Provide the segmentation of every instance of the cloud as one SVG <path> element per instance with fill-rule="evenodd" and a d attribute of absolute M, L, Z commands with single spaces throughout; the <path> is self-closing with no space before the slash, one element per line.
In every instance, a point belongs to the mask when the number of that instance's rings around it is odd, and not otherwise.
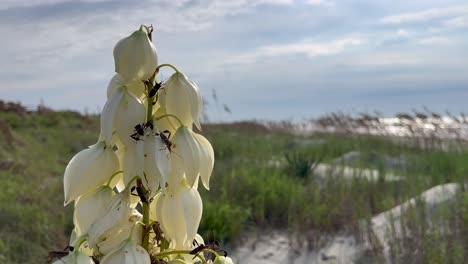
<path fill-rule="evenodd" d="M 468 14 L 468 5 L 463 5 L 461 6 L 453 6 L 442 8 L 434 8 L 421 11 L 404 13 L 384 17 L 379 21 L 384 24 L 401 24 L 417 22 L 423 22 L 435 19 L 454 16 L 462 14 Z"/>
<path fill-rule="evenodd" d="M 451 43 L 450 39 L 449 39 L 445 37 L 428 37 L 430 38 L 425 38 L 420 40 L 419 43 L 425 45 L 443 45 Z"/>
<path fill-rule="evenodd" d="M 310 58 L 320 56 L 334 55 L 345 51 L 346 49 L 365 44 L 365 40 L 357 38 L 345 38 L 326 42 L 321 42 L 303 41 L 296 43 L 263 46 L 258 48 L 253 52 L 236 56 L 229 60 L 228 61 L 229 64 L 248 64 L 256 62 L 259 59 L 269 57 L 289 56 L 296 55 L 304 55 Z"/>
<path fill-rule="evenodd" d="M 346 90 L 348 95 L 343 97 L 343 103 L 353 100 L 352 95 L 359 89 L 363 93 L 382 86 L 419 87 L 423 90 L 429 84 L 438 80 L 443 88 L 446 82 L 457 80 L 466 87 L 467 81 L 466 72 L 468 51 L 464 48 L 468 40 L 464 30 L 468 13 L 467 6 L 454 6 L 464 0 L 443 0 L 446 7 L 436 8 L 441 0 L 428 0 L 412 2 L 412 13 L 405 0 L 385 1 L 361 0 L 338 1 L 322 0 L 142 0 L 138 1 L 116 0 L 32 0 L 28 1 L 0 0 L 0 35 L 6 36 L 2 39 L 0 53 L 4 67 L 0 67 L 0 92 L 2 99 L 30 101 L 24 103 L 36 104 L 41 96 L 54 108 L 83 109 L 105 104 L 105 85 L 113 74 L 112 49 L 117 40 L 137 29 L 141 23 L 153 23 L 156 27 L 154 38 L 162 63 L 168 62 L 176 65 L 200 85 L 203 93 L 215 89 L 233 110 L 245 108 L 245 117 L 275 118 L 280 113 L 278 109 L 272 109 L 271 102 L 282 102 L 287 95 L 292 104 L 285 104 L 282 110 L 295 115 L 289 109 L 296 106 L 298 93 L 305 102 L 295 110 L 308 114 L 309 98 L 314 98 L 324 90 L 337 91 Z M 241 104 L 247 100 L 260 102 L 259 110 L 264 116 L 257 115 L 248 107 Z M 166 78 L 173 72 L 167 71 L 161 77 Z M 232 118 L 240 118 L 234 110 Z M 439 29 L 430 33 L 429 28 Z M 288 84 L 292 89 L 283 89 Z"/>
<path fill-rule="evenodd" d="M 399 29 L 396 33 L 395 36 L 399 38 L 405 38 L 410 36 L 410 34 L 407 30 L 403 29 Z"/>
<path fill-rule="evenodd" d="M 306 0 L 304 3 L 308 5 L 317 6 L 333 6 L 336 4 L 333 1 L 329 0 Z"/>
<path fill-rule="evenodd" d="M 451 28 L 464 28 L 468 27 L 468 15 L 466 16 L 460 16 L 450 19 L 447 20 L 443 22 L 444 25 Z"/>

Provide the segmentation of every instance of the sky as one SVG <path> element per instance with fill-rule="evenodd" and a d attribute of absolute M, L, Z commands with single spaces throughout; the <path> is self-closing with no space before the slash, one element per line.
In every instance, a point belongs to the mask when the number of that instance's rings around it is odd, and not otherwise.
<path fill-rule="evenodd" d="M 96 113 L 105 105 L 107 84 L 115 73 L 112 51 L 116 42 L 139 28 L 141 24 L 154 24 L 153 40 L 157 49 L 160 63 L 170 63 L 176 66 L 198 85 L 207 104 L 205 108 L 211 121 L 232 121 L 249 119 L 266 120 L 304 120 L 335 111 L 353 113 L 378 111 L 387 116 L 400 112 L 426 107 L 437 112 L 468 112 L 468 0 L 234 0 L 230 1 L 200 0 L 143 0 L 135 1 L 113 0 L 0 0 L 0 82 L 0 100 L 19 101 L 32 108 L 42 102 L 54 109 L 66 109 Z M 164 80 L 170 76 L 171 71 L 163 71 L 161 76 Z M 232 113 L 223 110 L 224 104 L 228 106 Z"/>

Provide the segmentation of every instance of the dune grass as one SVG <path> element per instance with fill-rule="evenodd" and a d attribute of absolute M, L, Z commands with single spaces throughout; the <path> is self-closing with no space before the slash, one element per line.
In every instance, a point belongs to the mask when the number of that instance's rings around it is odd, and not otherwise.
<path fill-rule="evenodd" d="M 228 125 L 205 125 L 203 133 L 212 143 L 215 151 L 216 161 L 209 191 L 200 190 L 204 203 L 203 217 L 199 231 L 206 238 L 213 238 L 220 241 L 225 245 L 235 246 L 247 232 L 262 233 L 274 228 L 288 230 L 292 238 L 307 244 L 312 248 L 319 245 L 327 235 L 347 231 L 361 233 L 359 221 L 389 209 L 429 188 L 442 183 L 467 181 L 468 171 L 468 151 L 428 149 L 378 136 L 352 135 L 331 135 L 295 136 L 280 130 L 272 130 L 251 121 Z M 94 116 L 83 116 L 70 112 L 33 113 L 25 115 L 2 112 L 0 116 L 1 133 L 11 133 L 13 140 L 6 140 L 8 136 L 0 134 L 0 180 L 2 187 L 0 194 L 0 263 L 35 263 L 45 261 L 48 251 L 64 248 L 68 242 L 68 235 L 72 228 L 72 206 L 63 207 L 62 177 L 66 164 L 74 154 L 96 141 L 99 128 L 98 118 Z M 408 214 L 405 225 L 417 231 L 413 237 L 396 238 L 391 254 L 397 263 L 450 263 L 443 261 L 448 259 L 453 263 L 462 263 L 468 256 L 468 194 L 461 192 L 456 203 L 447 205 L 447 210 L 440 213 L 441 227 L 434 229 L 422 229 L 425 225 L 419 216 Z M 403 181 L 387 181 L 382 177 L 376 181 L 357 178 L 346 180 L 336 176 L 318 177 L 310 167 L 317 161 L 332 163 L 340 156 L 351 151 L 360 151 L 363 158 L 353 161 L 352 166 L 377 169 L 382 175 L 390 171 L 403 177 Z M 406 160 L 405 168 L 387 168 L 382 157 L 397 157 Z M 376 250 L 373 254 L 377 257 L 380 253 Z"/>

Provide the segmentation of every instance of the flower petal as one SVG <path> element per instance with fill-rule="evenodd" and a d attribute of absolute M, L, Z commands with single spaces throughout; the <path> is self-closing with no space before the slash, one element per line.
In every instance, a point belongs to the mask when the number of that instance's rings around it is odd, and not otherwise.
<path fill-rule="evenodd" d="M 110 176 L 118 170 L 119 166 L 119 162 L 117 157 L 112 149 L 108 147 L 106 147 L 104 143 L 97 143 L 89 148 L 81 151 L 71 159 L 65 170 L 64 179 L 64 186 L 65 200 L 64 204 L 66 205 L 80 196 L 88 192 L 93 190 L 106 182 Z"/>
<path fill-rule="evenodd" d="M 87 234 L 89 228 L 97 218 L 100 218 L 104 213 L 112 198 L 114 194 L 111 188 L 104 186 L 94 191 L 81 196 L 75 201 L 75 206 L 73 220 L 76 229 L 78 230 L 77 235 L 80 236 Z"/>
<path fill-rule="evenodd" d="M 208 190 L 209 190 L 209 184 L 210 176 L 211 176 L 214 165 L 214 151 L 211 144 L 210 143 L 206 138 L 199 134 L 195 133 L 193 133 L 194 136 L 200 145 L 201 152 L 200 171 L 200 177 L 202 181 L 204 187 Z"/>
<path fill-rule="evenodd" d="M 114 130 L 114 126 L 115 116 L 116 115 L 118 106 L 119 106 L 120 102 L 124 95 L 124 90 L 119 87 L 112 95 L 108 100 L 105 105 L 101 114 L 100 120 L 101 130 L 100 134 L 99 141 L 105 140 L 107 146 L 111 145 L 112 138 L 112 134 Z"/>
<path fill-rule="evenodd" d="M 180 192 L 181 199 L 184 212 L 185 222 L 186 225 L 187 235 L 185 243 L 185 247 L 190 248 L 192 243 L 195 238 L 200 222 L 202 214 L 202 210 L 203 206 L 202 204 L 202 200 L 198 192 L 195 188 L 188 188 Z"/>

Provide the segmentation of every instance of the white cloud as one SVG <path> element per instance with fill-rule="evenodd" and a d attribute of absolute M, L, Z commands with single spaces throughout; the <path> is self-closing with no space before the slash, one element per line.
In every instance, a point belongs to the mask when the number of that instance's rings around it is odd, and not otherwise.
<path fill-rule="evenodd" d="M 227 61 L 231 64 L 248 64 L 256 62 L 258 58 L 298 55 L 304 55 L 310 58 L 312 57 L 321 56 L 334 55 L 343 52 L 347 49 L 356 46 L 363 45 L 365 41 L 358 38 L 345 38 L 327 42 L 318 42 L 304 41 L 296 43 L 285 44 L 264 46 L 258 48 L 253 52 L 236 56 Z"/>
<path fill-rule="evenodd" d="M 462 14 L 468 14 L 468 5 L 463 5 L 461 6 L 452 6 L 444 8 L 434 8 L 416 12 L 411 12 L 394 15 L 384 17 L 379 21 L 384 24 L 401 24 L 415 22 L 421 22 L 428 21 L 434 19 L 454 16 Z"/>
<path fill-rule="evenodd" d="M 466 16 L 460 16 L 450 19 L 446 20 L 443 24 L 448 27 L 453 28 L 463 28 L 468 27 L 468 15 Z"/>
<path fill-rule="evenodd" d="M 410 35 L 410 34 L 407 30 L 403 29 L 399 29 L 396 33 L 396 35 L 395 33 L 396 37 L 403 38 L 409 37 Z"/>
<path fill-rule="evenodd" d="M 329 0 L 306 0 L 304 3 L 308 5 L 317 6 L 333 6 L 336 4 L 333 1 Z"/>
<path fill-rule="evenodd" d="M 451 42 L 448 38 L 442 37 L 428 37 L 430 38 L 425 38 L 420 40 L 419 43 L 425 45 L 443 45 L 451 43 Z"/>

